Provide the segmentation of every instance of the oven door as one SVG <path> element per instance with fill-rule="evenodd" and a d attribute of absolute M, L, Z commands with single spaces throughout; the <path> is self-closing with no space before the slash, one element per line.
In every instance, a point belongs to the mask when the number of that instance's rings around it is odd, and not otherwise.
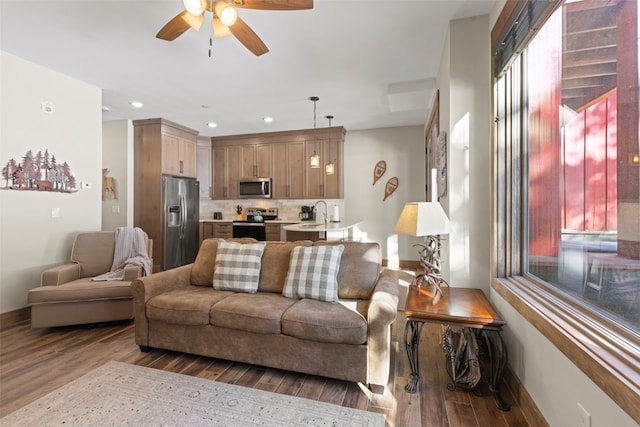
<path fill-rule="evenodd" d="M 264 223 L 237 222 L 234 221 L 232 231 L 233 229 L 233 237 L 235 238 L 248 237 L 253 238 L 259 241 L 266 241 L 266 228 Z"/>

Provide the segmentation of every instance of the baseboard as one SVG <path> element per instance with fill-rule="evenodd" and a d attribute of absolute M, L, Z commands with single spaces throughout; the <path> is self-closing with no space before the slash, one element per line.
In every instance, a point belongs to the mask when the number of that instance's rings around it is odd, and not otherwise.
<path fill-rule="evenodd" d="M 4 329 L 13 325 L 20 322 L 26 321 L 30 319 L 30 307 L 25 307 L 10 312 L 0 313 L 0 329 Z"/>
<path fill-rule="evenodd" d="M 504 385 L 509 387 L 516 402 L 522 411 L 524 416 L 530 426 L 550 427 L 548 423 L 527 391 L 519 380 L 515 375 L 509 366 L 506 367 L 504 379 Z"/>

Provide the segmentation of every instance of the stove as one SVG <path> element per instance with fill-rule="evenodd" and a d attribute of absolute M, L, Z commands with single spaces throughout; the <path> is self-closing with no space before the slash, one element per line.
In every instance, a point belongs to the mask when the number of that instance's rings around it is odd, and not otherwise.
<path fill-rule="evenodd" d="M 233 238 L 250 237 L 260 241 L 266 241 L 266 229 L 264 221 L 277 219 L 278 215 L 278 208 L 246 208 L 246 220 L 233 220 Z"/>
<path fill-rule="evenodd" d="M 246 220 L 238 220 L 245 222 L 263 222 L 269 220 L 273 220 L 277 219 L 278 215 L 278 208 L 246 208 Z M 261 217 L 263 219 L 255 219 Z"/>

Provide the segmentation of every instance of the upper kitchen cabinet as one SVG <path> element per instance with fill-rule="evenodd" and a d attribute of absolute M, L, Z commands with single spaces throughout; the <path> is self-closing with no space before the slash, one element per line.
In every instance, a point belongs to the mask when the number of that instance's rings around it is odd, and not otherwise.
<path fill-rule="evenodd" d="M 272 165 L 272 148 L 270 144 L 259 144 L 255 145 L 252 144 L 248 145 L 244 145 L 242 151 L 242 177 L 271 177 Z"/>
<path fill-rule="evenodd" d="M 199 189 L 201 199 L 208 199 L 212 198 L 212 181 L 213 183 L 211 172 L 212 159 L 211 148 L 211 141 L 209 137 L 198 137 L 197 144 L 196 167 L 197 179 L 200 183 Z"/>
<path fill-rule="evenodd" d="M 150 162 L 158 161 L 160 165 L 162 174 L 196 178 L 196 157 L 198 132 L 183 126 L 161 118 L 154 119 L 133 120 L 135 146 L 140 149 L 140 156 Z"/>
<path fill-rule="evenodd" d="M 216 200 L 235 199 L 239 199 L 239 181 L 242 176 L 243 162 L 243 147 L 239 146 L 212 146 L 213 183 L 212 181 L 213 194 L 212 198 Z"/>
<path fill-rule="evenodd" d="M 305 174 L 305 198 L 343 198 L 343 158 L 344 136 L 344 128 L 331 128 L 331 132 L 327 129 L 325 134 L 318 136 L 324 139 L 307 140 L 305 144 L 306 157 Z M 318 168 L 311 168 L 309 158 L 315 153 L 320 157 L 320 164 Z M 325 165 L 330 161 L 334 164 L 333 173 L 327 173 Z"/>
<path fill-rule="evenodd" d="M 305 197 L 305 170 L 307 166 L 306 161 L 305 142 L 290 142 L 288 143 L 277 143 L 273 144 L 273 154 L 274 164 L 272 176 L 273 180 L 273 197 L 277 199 L 299 199 Z"/>
<path fill-rule="evenodd" d="M 343 151 L 345 131 L 343 127 L 328 128 L 216 137 L 212 137 L 213 167 L 213 199 L 237 199 L 237 185 L 240 177 L 272 177 L 273 197 L 277 199 L 334 198 L 343 198 Z M 321 168 L 310 169 L 309 158 L 315 148 L 321 159 Z M 326 175 L 325 164 L 330 158 L 335 165 L 334 174 Z M 235 185 L 235 191 L 230 187 Z"/>

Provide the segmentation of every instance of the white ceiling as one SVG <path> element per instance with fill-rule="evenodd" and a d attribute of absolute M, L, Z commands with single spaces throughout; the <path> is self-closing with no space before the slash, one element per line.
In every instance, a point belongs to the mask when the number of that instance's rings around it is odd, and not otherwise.
<path fill-rule="evenodd" d="M 239 15 L 261 38 L 271 51 L 257 58 L 232 36 L 213 40 L 212 58 L 208 57 L 210 24 L 205 22 L 199 32 L 190 30 L 172 42 L 156 39 L 155 35 L 166 22 L 183 10 L 182 0 L 86 0 L 66 1 L 0 0 L 0 46 L 2 50 L 102 88 L 103 102 L 111 111 L 103 113 L 103 120 L 163 117 L 199 131 L 202 136 L 214 136 L 308 128 L 313 127 L 313 104 L 308 97 L 317 95 L 317 127 L 327 126 L 326 114 L 335 115 L 332 125 L 354 130 L 424 124 L 450 20 L 488 14 L 495 0 L 315 0 L 314 9 L 306 11 L 275 11 L 239 10 Z M 144 107 L 136 111 L 128 103 L 132 100 L 143 101 Z M 261 120 L 265 116 L 273 116 L 274 122 L 268 125 Z M 205 126 L 210 120 L 219 124 L 214 130 Z"/>

